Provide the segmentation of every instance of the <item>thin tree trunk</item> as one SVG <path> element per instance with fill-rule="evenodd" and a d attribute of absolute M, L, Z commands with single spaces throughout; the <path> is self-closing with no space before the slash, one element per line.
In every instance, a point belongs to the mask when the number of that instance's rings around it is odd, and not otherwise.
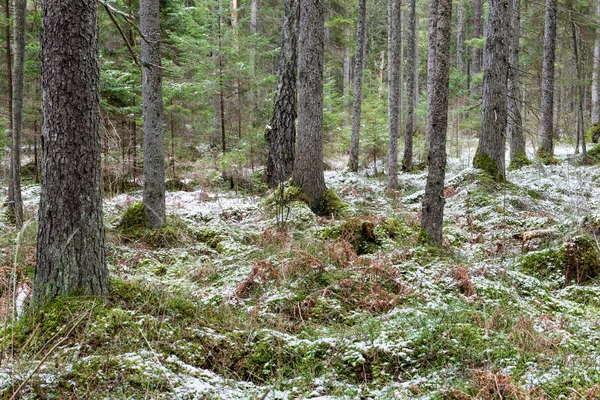
<path fill-rule="evenodd" d="M 366 45 L 366 0 L 359 0 L 358 9 L 356 48 L 354 70 L 353 112 L 352 117 L 352 130 L 349 161 L 349 169 L 354 172 L 358 171 L 360 133 L 360 129 L 362 105 L 362 87 L 364 60 Z"/>
<path fill-rule="evenodd" d="M 577 110 L 577 133 L 576 131 L 577 141 L 581 143 L 582 157 L 584 161 L 587 159 L 587 151 L 585 141 L 585 137 L 583 125 L 584 121 L 583 114 L 583 109 L 584 95 L 582 75 L 578 41 L 576 24 L 573 19 L 573 10 L 570 10 L 570 17 L 571 35 L 574 59 L 576 71 L 577 82 L 576 86 L 577 104 L 576 106 Z"/>
<path fill-rule="evenodd" d="M 21 148 L 23 121 L 24 99 L 24 76 L 25 54 L 26 0 L 15 0 L 14 19 L 14 54 L 13 87 L 12 98 L 13 102 L 12 109 L 12 125 L 13 129 L 12 136 L 11 169 L 10 176 L 12 177 L 13 195 L 14 201 L 11 212 L 15 219 L 15 224 L 17 228 L 21 228 L 23 221 L 23 206 L 21 192 Z"/>
<path fill-rule="evenodd" d="M 281 49 L 279 57 L 278 76 L 273 115 L 271 120 L 270 127 L 265 134 L 267 140 L 269 144 L 269 150 L 267 162 L 267 181 L 272 187 L 290 178 L 293 170 L 295 152 L 296 130 L 295 126 L 297 114 L 297 102 L 296 98 L 297 90 L 298 44 L 299 0 L 286 0 L 285 5 Z"/>
<path fill-rule="evenodd" d="M 482 34 L 482 0 L 474 0 L 473 13 L 473 38 L 477 39 L 481 38 Z M 471 76 L 478 74 L 481 70 L 482 48 L 477 47 L 472 50 Z M 478 92 L 477 87 L 471 86 L 471 94 Z"/>
<path fill-rule="evenodd" d="M 350 111 L 349 113 L 350 97 L 350 91 L 351 61 L 351 52 L 350 47 L 351 35 L 351 31 L 349 27 L 345 27 L 345 41 L 343 65 L 343 105 L 345 118 L 344 119 L 344 126 L 348 126 L 350 123 L 349 119 Z"/>
<path fill-rule="evenodd" d="M 464 17 L 464 13 L 463 0 L 459 0 L 457 7 L 457 26 L 456 49 L 456 65 L 458 71 L 463 72 L 464 64 Z"/>
<path fill-rule="evenodd" d="M 144 148 L 144 179 L 143 202 L 146 213 L 148 226 L 153 229 L 161 228 L 166 222 L 165 187 L 164 142 L 162 84 L 160 45 L 160 23 L 159 0 L 140 0 L 140 30 L 144 37 L 141 41 L 142 61 L 143 126 Z"/>
<path fill-rule="evenodd" d="M 221 144 L 222 154 L 227 152 L 226 138 L 225 121 L 224 87 L 225 85 L 224 79 L 223 60 L 222 30 L 221 27 L 221 16 L 219 12 L 217 16 L 218 36 L 218 71 L 219 93 L 218 97 L 219 99 L 219 122 L 221 137 Z"/>
<path fill-rule="evenodd" d="M 443 214 L 445 201 L 444 196 L 445 169 L 447 160 L 446 147 L 446 140 L 448 117 L 448 108 L 451 24 L 452 20 L 452 0 L 439 0 L 437 11 L 437 30 L 435 52 L 435 67 L 433 71 L 433 80 L 431 96 L 434 100 L 428 110 L 428 126 L 431 126 L 431 145 L 428 157 L 429 168 L 422 208 L 422 226 L 425 238 L 431 245 L 442 245 Z"/>
<path fill-rule="evenodd" d="M 429 5 L 429 27 L 428 25 L 429 36 L 427 62 L 427 110 L 430 110 L 435 99 L 433 97 L 434 72 L 436 59 L 435 58 L 437 42 L 436 38 L 437 32 L 438 14 L 437 16 L 438 8 L 438 0 L 430 0 Z M 428 118 L 426 126 L 425 156 L 429 152 L 432 125 L 431 124 L 432 120 Z"/>
<path fill-rule="evenodd" d="M 512 0 L 511 24 L 512 30 L 510 34 L 510 60 L 508 86 L 508 136 L 510 140 L 510 164 L 512 168 L 517 168 L 524 163 L 528 163 L 526 152 L 526 144 L 523 131 L 521 109 L 522 111 L 522 95 L 520 83 L 520 68 L 519 53 L 520 31 L 520 0 Z"/>
<path fill-rule="evenodd" d="M 9 126 L 10 131 L 12 136 L 13 127 L 13 123 L 12 119 L 13 111 L 12 95 L 13 89 L 12 62 L 11 39 L 10 6 L 10 0 L 5 0 L 5 32 L 6 46 L 7 78 L 7 82 Z M 14 211 L 13 210 L 15 201 L 14 196 L 14 179 L 12 174 L 13 170 L 9 169 L 8 201 L 9 208 L 8 213 L 14 215 Z M 12 161 L 12 155 L 10 157 Z"/>
<path fill-rule="evenodd" d="M 553 122 L 554 80 L 555 58 L 556 20 L 556 0 L 546 0 L 546 12 L 544 34 L 544 53 L 542 77 L 541 121 L 540 128 L 540 147 L 538 153 L 543 159 L 553 155 L 553 135 L 554 137 Z"/>
<path fill-rule="evenodd" d="M 597 124 L 600 120 L 600 85 L 599 81 L 600 59 L 600 27 L 597 26 L 595 30 L 595 37 L 593 57 L 592 86 L 591 100 L 592 124 Z M 596 0 L 596 22 L 597 24 L 600 17 L 600 0 Z"/>
<path fill-rule="evenodd" d="M 391 3 L 391 18 L 387 19 L 390 21 L 388 37 L 388 43 L 390 46 L 388 50 L 389 58 L 389 64 L 388 68 L 389 72 L 388 93 L 388 114 L 389 136 L 390 142 L 388 160 L 388 189 L 392 190 L 396 190 L 398 186 L 398 151 L 399 125 L 398 120 L 400 113 L 400 91 L 401 57 L 400 52 L 401 4 L 401 0 L 389 0 Z"/>
<path fill-rule="evenodd" d="M 378 99 L 381 99 L 382 97 L 384 82 L 385 59 L 385 52 L 383 49 L 380 54 L 379 68 L 378 71 L 379 82 L 378 89 Z"/>
<path fill-rule="evenodd" d="M 298 132 L 296 152 L 293 175 L 293 185 L 301 188 L 308 196 L 311 209 L 318 213 L 322 213 L 323 208 L 324 193 L 326 189 L 323 167 L 323 78 L 324 56 L 324 26 L 325 4 L 323 0 L 300 2 L 299 41 L 300 45 L 299 62 Z"/>
<path fill-rule="evenodd" d="M 505 181 L 505 137 L 507 117 L 507 84 L 509 60 L 509 33 L 511 4 L 510 0 L 490 0 L 489 17 L 486 36 L 486 45 L 484 49 L 484 75 L 482 99 L 482 110 L 481 133 L 478 147 L 473 164 L 477 168 L 482 169 L 498 181 Z"/>
<path fill-rule="evenodd" d="M 406 70 L 407 78 L 407 104 L 406 127 L 404 149 L 404 154 L 402 164 L 402 171 L 408 171 L 412 170 L 413 156 L 413 137 L 415 130 L 414 121 L 415 123 L 415 98 L 416 86 L 415 73 L 416 67 L 415 63 L 416 59 L 416 0 L 409 0 L 409 7 L 407 37 L 407 66 Z"/>
<path fill-rule="evenodd" d="M 250 15 L 250 32 L 252 35 L 256 35 L 258 31 L 258 0 L 251 0 Z M 253 45 L 250 50 L 249 57 L 249 61 L 250 75 L 254 76 L 256 60 L 256 50 Z"/>
<path fill-rule="evenodd" d="M 43 133 L 43 181 L 40 199 L 36 265 L 34 279 L 32 301 L 35 308 L 58 296 L 64 295 L 107 296 L 109 287 L 108 270 L 106 266 L 104 242 L 104 226 L 102 206 L 101 153 L 99 130 L 99 80 L 97 0 L 82 0 L 75 3 L 69 0 L 42 0 L 42 34 L 41 38 Z"/>

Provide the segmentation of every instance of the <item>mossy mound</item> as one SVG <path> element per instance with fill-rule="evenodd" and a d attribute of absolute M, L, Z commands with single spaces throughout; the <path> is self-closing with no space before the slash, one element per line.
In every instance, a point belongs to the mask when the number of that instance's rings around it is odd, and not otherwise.
<path fill-rule="evenodd" d="M 275 189 L 272 195 L 269 196 L 265 202 L 266 206 L 271 209 L 278 205 L 284 204 L 289 205 L 295 202 L 301 202 L 310 206 L 310 198 L 306 192 L 300 188 L 295 186 L 288 186 L 283 191 L 283 197 L 280 189 Z M 323 194 L 321 201 L 316 205 L 310 208 L 314 213 L 321 216 L 329 216 L 334 215 L 338 216 L 343 214 L 347 207 L 347 206 L 332 189 L 326 189 Z"/>
<path fill-rule="evenodd" d="M 378 250 L 382 244 L 385 237 L 392 239 L 397 239 L 410 234 L 407 227 L 395 218 L 381 219 L 383 218 L 349 218 L 340 225 L 326 228 L 323 234 L 324 238 L 333 240 L 342 239 L 350 244 L 357 255 L 371 254 Z"/>
<path fill-rule="evenodd" d="M 586 133 L 585 138 L 587 142 L 598 143 L 598 142 L 600 138 L 600 122 L 597 123 L 592 125 L 588 131 Z"/>
<path fill-rule="evenodd" d="M 165 189 L 170 192 L 181 191 L 189 192 L 193 191 L 193 186 L 177 179 L 170 179 L 166 181 L 165 185 Z"/>
<path fill-rule="evenodd" d="M 519 152 L 512 157 L 509 166 L 509 170 L 516 170 L 528 165 L 531 165 L 531 161 L 527 157 L 526 153 L 522 152 Z"/>
<path fill-rule="evenodd" d="M 600 161 L 600 144 L 597 144 L 587 151 L 587 154 L 588 158 L 592 159 L 595 161 Z"/>
<path fill-rule="evenodd" d="M 346 210 L 347 206 L 332 189 L 326 189 L 323 193 L 322 199 L 316 207 L 312 207 L 314 212 L 318 215 L 327 216 L 333 215 L 338 216 L 343 215 L 344 211 Z"/>
<path fill-rule="evenodd" d="M 147 219 L 144 206 L 142 202 L 137 202 L 132 205 L 125 210 L 122 215 L 117 225 L 117 231 L 124 233 L 132 233 L 141 229 L 147 228 Z"/>
<path fill-rule="evenodd" d="M 528 253 L 522 256 L 519 261 L 519 268 L 523 273 L 540 278 L 545 278 L 561 270 L 561 263 L 559 257 L 559 250 L 553 249 L 545 249 L 543 250 Z"/>
<path fill-rule="evenodd" d="M 542 149 L 539 149 L 536 154 L 537 159 L 543 163 L 545 165 L 555 165 L 557 164 L 561 161 L 552 154 Z"/>
<path fill-rule="evenodd" d="M 580 284 L 596 277 L 600 274 L 600 261 L 597 244 L 594 239 L 589 236 L 585 235 L 583 236 L 578 236 L 568 240 L 564 247 L 560 250 L 559 258 L 563 266 L 565 278 L 565 285 L 573 282 Z"/>
<path fill-rule="evenodd" d="M 496 181 L 501 182 L 505 181 L 505 177 L 502 170 L 500 171 L 496 162 L 489 156 L 485 154 L 481 153 L 478 146 L 473 162 L 473 167 L 485 171 L 489 175 Z"/>
<path fill-rule="evenodd" d="M 283 203 L 288 205 L 295 202 L 301 202 L 308 205 L 310 201 L 309 197 L 301 188 L 294 186 L 288 186 L 283 189 L 283 194 L 281 188 L 278 187 L 274 189 L 272 194 L 269 195 L 265 201 L 265 205 L 269 208 L 272 208 Z"/>

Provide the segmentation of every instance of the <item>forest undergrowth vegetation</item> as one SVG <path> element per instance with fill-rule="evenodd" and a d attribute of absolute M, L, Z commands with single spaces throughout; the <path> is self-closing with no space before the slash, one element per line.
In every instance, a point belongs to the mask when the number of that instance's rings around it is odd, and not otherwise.
<path fill-rule="evenodd" d="M 117 194 L 106 199 L 107 256 L 112 278 L 109 298 L 104 302 L 90 298 L 59 298 L 34 315 L 25 308 L 35 262 L 35 222 L 32 218 L 20 232 L 3 227 L 0 237 L 0 308 L 3 313 L 0 367 L 0 394 L 7 399 L 18 390 L 21 398 L 117 398 L 211 399 L 292 398 L 371 398 L 521 399 L 594 398 L 600 391 L 600 330 L 597 317 L 600 306 L 598 239 L 600 232 L 600 172 L 596 166 L 578 164 L 558 152 L 559 163 L 549 165 L 536 161 L 508 173 L 506 183 L 497 183 L 480 170 L 465 168 L 462 158 L 451 158 L 445 189 L 446 208 L 443 247 L 437 248 L 420 243 L 420 210 L 426 171 L 399 175 L 399 191 L 386 191 L 386 176 L 370 174 L 373 164 L 355 174 L 339 167 L 345 160 L 330 159 L 333 168 L 325 173 L 327 185 L 343 205 L 343 212 L 314 215 L 297 189 L 286 187 L 283 200 L 290 211 L 284 221 L 278 221 L 273 205 L 277 196 L 259 187 L 235 187 L 214 168 L 196 168 L 180 172 L 178 189 L 167 194 L 168 224 L 155 232 L 144 226 L 140 191 Z M 26 210 L 33 216 L 40 188 L 30 181 L 24 191 Z"/>

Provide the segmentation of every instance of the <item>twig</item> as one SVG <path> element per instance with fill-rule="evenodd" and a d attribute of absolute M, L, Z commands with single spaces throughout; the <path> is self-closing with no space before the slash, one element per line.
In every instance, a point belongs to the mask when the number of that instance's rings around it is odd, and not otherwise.
<path fill-rule="evenodd" d="M 112 6 L 104 1 L 105 0 L 98 0 L 100 4 L 102 4 L 104 7 L 109 8 L 112 12 L 121 16 L 139 33 L 142 39 L 152 46 L 152 42 L 147 39 L 142 33 L 140 29 L 136 23 L 135 22 L 133 16 L 132 16 L 117 9 Z"/>
<path fill-rule="evenodd" d="M 120 25 L 114 16 L 113 11 L 110 6 L 106 3 L 99 1 L 104 7 L 111 20 L 114 24 L 127 47 L 131 55 L 133 60 L 137 66 L 141 68 L 141 66 L 138 60 L 139 58 L 132 47 L 125 35 Z"/>
<path fill-rule="evenodd" d="M 268 387 L 265 391 L 257 400 L 264 400 L 267 396 L 269 394 L 270 390 Z"/>

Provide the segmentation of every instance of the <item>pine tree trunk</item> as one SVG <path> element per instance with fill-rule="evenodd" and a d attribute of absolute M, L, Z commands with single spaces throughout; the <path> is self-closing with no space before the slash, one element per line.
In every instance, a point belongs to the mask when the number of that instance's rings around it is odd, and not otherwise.
<path fill-rule="evenodd" d="M 543 158 L 553 155 L 553 137 L 554 133 L 553 126 L 554 77 L 555 63 L 556 18 L 556 0 L 546 0 L 546 10 L 544 34 L 544 53 L 542 77 L 541 121 L 540 128 L 540 147 L 538 153 Z"/>
<path fill-rule="evenodd" d="M 343 71 L 343 94 L 344 122 L 344 126 L 348 126 L 350 124 L 349 117 L 349 102 L 350 91 L 351 63 L 351 52 L 350 47 L 351 35 L 351 31 L 349 27 L 345 27 L 345 39 L 346 43 L 344 48 Z"/>
<path fill-rule="evenodd" d="M 570 18 L 571 34 L 573 53 L 577 79 L 576 90 L 577 104 L 576 102 L 577 120 L 577 133 L 576 131 L 577 140 L 581 145 L 583 161 L 587 160 L 587 151 L 585 141 L 585 131 L 583 127 L 583 106 L 584 100 L 583 79 L 583 75 L 581 69 L 581 62 L 579 52 L 579 43 L 575 21 L 573 19 L 573 14 L 574 10 L 570 10 Z"/>
<path fill-rule="evenodd" d="M 323 0 L 309 0 L 300 3 L 299 39 L 300 46 L 299 59 L 298 133 L 293 175 L 293 185 L 301 188 L 308 196 L 311 209 L 317 212 L 321 210 L 324 193 L 326 189 L 323 166 L 323 92 L 324 42 L 324 26 L 325 4 Z"/>
<path fill-rule="evenodd" d="M 144 160 L 144 180 L 143 201 L 146 212 L 148 227 L 155 229 L 160 228 L 165 225 L 166 219 L 165 190 L 164 141 L 162 83 L 160 45 L 160 23 L 159 0 L 140 0 L 140 29 L 143 37 L 141 41 L 143 113 Z"/>
<path fill-rule="evenodd" d="M 457 7 L 457 25 L 456 48 L 456 65 L 458 71 L 463 72 L 464 62 L 463 57 L 464 59 L 464 13 L 463 0 L 459 0 Z"/>
<path fill-rule="evenodd" d="M 592 87 L 591 101 L 592 115 L 592 124 L 597 124 L 600 120 L 600 85 L 599 81 L 600 59 L 600 27 L 596 27 L 595 32 L 595 37 L 593 57 Z M 600 19 L 600 0 L 596 0 L 596 19 Z"/>
<path fill-rule="evenodd" d="M 505 181 L 505 137 L 507 117 L 507 83 L 509 60 L 509 34 L 511 5 L 509 0 L 490 0 L 489 15 L 486 37 L 486 45 L 484 49 L 484 74 L 482 100 L 482 116 L 480 140 L 473 164 L 477 168 L 484 170 L 496 180 Z"/>
<path fill-rule="evenodd" d="M 351 171 L 358 172 L 359 156 L 360 128 L 362 105 L 362 85 L 364 62 L 366 43 L 366 0 L 359 0 L 358 7 L 357 33 L 356 42 L 356 48 L 354 70 L 353 112 L 352 117 L 352 130 L 349 161 L 349 167 Z"/>
<path fill-rule="evenodd" d="M 407 66 L 406 70 L 407 80 L 407 104 L 406 127 L 404 149 L 404 154 L 402 164 L 402 171 L 408 171 L 412 170 L 413 156 L 413 137 L 415 130 L 414 121 L 415 123 L 415 104 L 416 82 L 415 75 L 416 67 L 415 63 L 416 59 L 416 0 L 409 0 L 409 7 L 407 37 Z"/>
<path fill-rule="evenodd" d="M 520 30 L 520 0 L 511 0 L 512 3 L 511 22 L 512 31 L 510 33 L 510 60 L 508 86 L 508 136 L 510 140 L 510 158 L 512 167 L 516 168 L 524 162 L 527 163 L 526 146 L 525 137 L 523 131 L 521 109 L 522 111 L 522 95 L 520 83 L 520 69 L 519 52 Z"/>
<path fill-rule="evenodd" d="M 21 151 L 23 120 L 24 100 L 24 77 L 25 55 L 25 36 L 26 10 L 26 0 L 15 0 L 14 19 L 14 60 L 12 102 L 12 124 L 13 130 L 12 134 L 11 169 L 10 175 L 12 178 L 11 182 L 13 187 L 13 203 L 8 205 L 10 212 L 15 218 L 15 224 L 18 229 L 23 225 L 23 206 L 21 192 Z"/>
<path fill-rule="evenodd" d="M 473 38 L 481 38 L 482 34 L 482 0 L 474 0 L 473 11 Z M 471 72 L 471 76 L 478 74 L 481 70 L 482 48 L 474 48 L 472 52 Z M 472 94 L 477 93 L 481 93 L 479 89 L 476 87 L 471 86 L 470 90 Z"/>
<path fill-rule="evenodd" d="M 6 52 L 7 74 L 7 92 L 9 123 L 9 128 L 12 136 L 13 127 L 12 122 L 13 107 L 12 98 L 13 87 L 12 78 L 12 66 L 11 35 L 11 29 L 10 0 L 5 0 L 5 36 L 6 44 L 5 48 Z M 14 194 L 14 182 L 12 172 L 13 172 L 11 167 L 9 171 L 8 200 L 8 213 L 14 215 L 14 205 L 15 201 Z M 12 154 L 10 157 L 12 161 Z"/>
<path fill-rule="evenodd" d="M 43 134 L 43 180 L 39 212 L 39 224 L 37 240 L 37 255 L 33 291 L 33 304 L 37 307 L 60 295 L 107 296 L 109 281 L 105 258 L 103 214 L 102 210 L 101 155 L 99 129 L 99 79 L 97 1 L 43 0 L 42 5 L 42 37 L 41 41 Z"/>
<path fill-rule="evenodd" d="M 295 126 L 297 114 L 296 94 L 297 90 L 298 40 L 299 0 L 286 0 L 285 4 L 281 50 L 279 57 L 277 88 L 273 114 L 270 125 L 265 135 L 269 145 L 269 150 L 267 162 L 267 182 L 272 186 L 291 178 L 294 162 L 294 150 L 296 139 L 296 130 Z"/>
<path fill-rule="evenodd" d="M 256 35 L 258 31 L 258 0 L 251 0 L 250 15 L 250 32 L 252 35 Z M 256 61 L 256 50 L 253 45 L 250 50 L 249 57 L 249 63 L 250 75 L 254 76 Z"/>
<path fill-rule="evenodd" d="M 435 58 L 437 42 L 436 38 L 438 18 L 437 14 L 438 10 L 438 0 L 430 0 L 429 5 L 429 24 L 428 28 L 429 34 L 427 66 L 427 110 L 431 109 L 434 100 L 433 96 L 434 73 L 435 67 Z M 431 133 L 431 119 L 427 119 L 426 132 L 425 155 L 429 152 Z"/>
<path fill-rule="evenodd" d="M 431 127 L 431 143 L 428 158 L 429 167 L 422 209 L 422 226 L 425 238 L 431 245 L 441 245 L 442 241 L 443 214 L 445 201 L 444 196 L 445 169 L 447 160 L 446 147 L 446 140 L 448 116 L 449 75 L 450 61 L 450 43 L 452 15 L 452 0 L 439 0 L 437 11 L 437 30 L 435 52 L 435 66 L 433 73 L 432 91 L 430 95 L 433 99 L 427 115 L 428 121 L 427 125 Z"/>
<path fill-rule="evenodd" d="M 389 57 L 388 108 L 389 138 L 390 142 L 388 160 L 388 189 L 392 190 L 396 190 L 398 186 L 398 160 L 399 116 L 401 111 L 400 106 L 400 91 L 401 57 L 400 53 L 401 11 L 401 0 L 390 0 L 391 4 L 391 18 L 388 19 L 390 23 L 388 36 L 389 38 L 388 43 L 391 47 L 388 49 Z"/>

